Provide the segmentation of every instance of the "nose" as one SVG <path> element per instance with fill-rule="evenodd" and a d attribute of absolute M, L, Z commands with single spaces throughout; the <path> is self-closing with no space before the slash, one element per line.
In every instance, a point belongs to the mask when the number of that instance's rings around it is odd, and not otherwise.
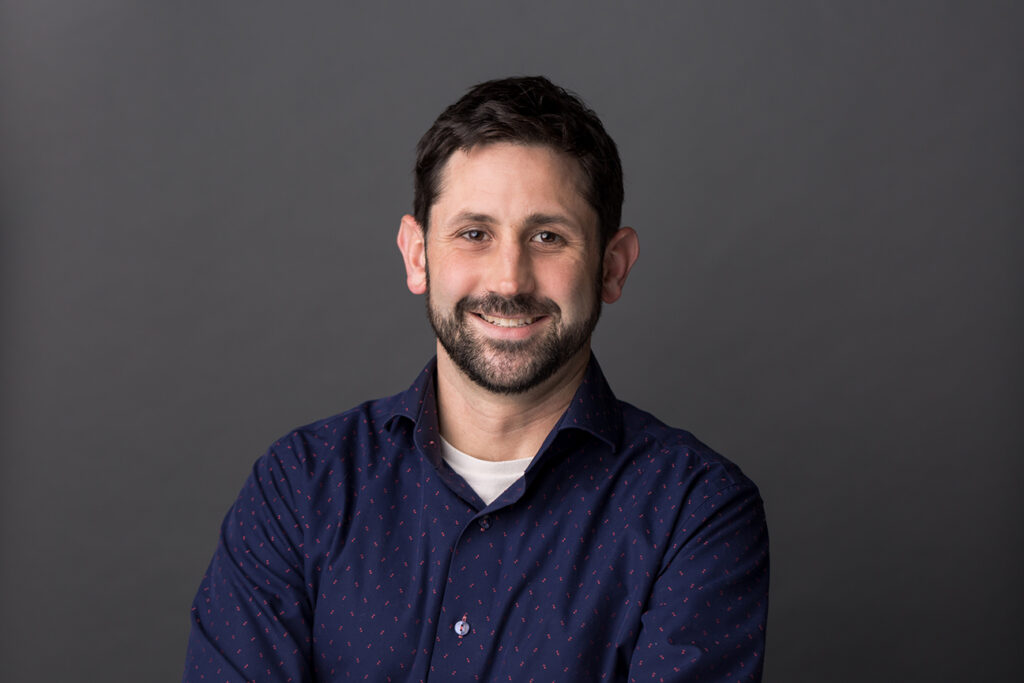
<path fill-rule="evenodd" d="M 488 276 L 487 290 L 508 298 L 519 294 L 532 292 L 535 284 L 531 256 L 528 249 L 516 240 L 506 240 L 493 250 L 493 258 Z"/>

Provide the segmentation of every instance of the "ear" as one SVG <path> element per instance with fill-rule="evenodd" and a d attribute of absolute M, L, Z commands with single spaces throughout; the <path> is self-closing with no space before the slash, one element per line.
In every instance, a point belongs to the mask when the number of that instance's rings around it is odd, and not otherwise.
<path fill-rule="evenodd" d="M 635 230 L 629 227 L 621 227 L 606 245 L 603 260 L 601 296 L 603 302 L 610 304 L 619 299 L 629 272 L 639 255 L 639 245 L 638 236 Z"/>
<path fill-rule="evenodd" d="M 400 228 L 397 237 L 397 244 L 402 254 L 407 276 L 407 286 L 413 294 L 422 294 L 426 292 L 426 269 L 425 236 L 421 227 L 412 215 L 404 215 L 401 220 Z"/>

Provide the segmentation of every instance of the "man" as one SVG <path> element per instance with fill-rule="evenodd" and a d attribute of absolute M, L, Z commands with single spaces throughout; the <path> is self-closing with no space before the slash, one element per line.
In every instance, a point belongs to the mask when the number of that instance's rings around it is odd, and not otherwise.
<path fill-rule="evenodd" d="M 619 224 L 623 192 L 617 149 L 592 110 L 544 78 L 515 78 L 479 84 L 441 115 L 417 146 L 414 214 L 403 217 L 397 238 L 412 293 L 425 294 L 430 322 L 437 335 L 437 354 L 407 391 L 302 428 L 279 440 L 259 462 L 223 525 L 220 543 L 194 603 L 185 681 L 725 681 L 761 679 L 769 561 L 763 510 L 756 487 L 733 465 L 686 433 L 614 398 L 589 348 L 602 303 L 617 301 L 639 250 L 636 232 Z"/>

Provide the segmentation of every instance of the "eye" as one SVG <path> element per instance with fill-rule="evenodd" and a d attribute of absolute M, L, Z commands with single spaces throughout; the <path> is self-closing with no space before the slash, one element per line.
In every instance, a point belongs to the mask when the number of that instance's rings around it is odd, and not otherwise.
<path fill-rule="evenodd" d="M 472 242 L 476 242 L 483 241 L 487 236 L 483 230 L 475 229 L 469 229 L 462 232 L 459 236 L 462 238 Z"/>
<path fill-rule="evenodd" d="M 536 234 L 533 238 L 533 240 L 542 244 L 551 245 L 557 244 L 563 241 L 563 238 L 559 235 L 553 232 L 547 231 L 543 231 Z"/>

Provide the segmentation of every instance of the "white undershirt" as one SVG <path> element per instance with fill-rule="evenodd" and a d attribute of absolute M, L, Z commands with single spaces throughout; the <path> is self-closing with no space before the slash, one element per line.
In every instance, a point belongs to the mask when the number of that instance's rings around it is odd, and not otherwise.
<path fill-rule="evenodd" d="M 480 459 L 458 450 L 442 437 L 441 442 L 441 451 L 444 461 L 469 484 L 484 502 L 488 505 L 523 475 L 533 458 L 526 458 L 503 461 L 492 461 Z"/>

